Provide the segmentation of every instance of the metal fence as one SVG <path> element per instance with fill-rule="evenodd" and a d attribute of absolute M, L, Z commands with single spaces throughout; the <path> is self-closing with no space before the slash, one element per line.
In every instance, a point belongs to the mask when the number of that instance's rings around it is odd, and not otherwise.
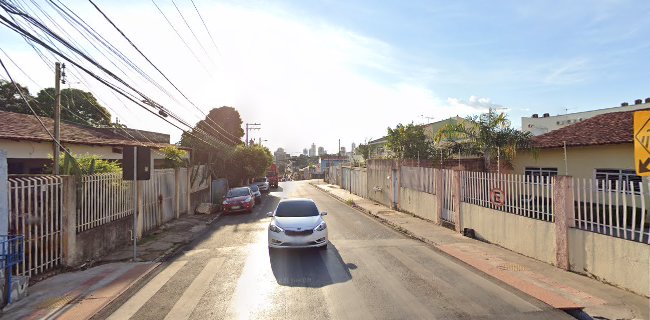
<path fill-rule="evenodd" d="M 436 194 L 436 172 L 438 171 L 433 168 L 422 167 L 418 167 L 402 166 L 400 173 L 400 183 L 401 187 L 408 188 L 415 190 L 432 194 Z"/>
<path fill-rule="evenodd" d="M 154 170 L 150 180 L 140 182 L 143 189 L 141 194 L 143 198 L 142 200 L 143 204 L 142 220 L 144 233 L 153 230 L 165 222 L 171 220 L 174 216 L 175 204 L 174 200 L 175 186 L 175 178 L 174 169 L 160 169 Z"/>
<path fill-rule="evenodd" d="M 462 201 L 469 203 L 534 219 L 552 222 L 554 221 L 553 206 L 553 177 L 531 176 L 512 174 L 505 174 L 461 171 L 461 183 Z"/>
<path fill-rule="evenodd" d="M 81 232 L 122 218 L 133 214 L 135 204 L 133 201 L 133 181 L 123 181 L 121 173 L 106 173 L 104 174 L 89 175 L 81 177 L 81 186 L 79 203 L 80 207 L 77 214 L 77 232 Z"/>
<path fill-rule="evenodd" d="M 62 211 L 63 200 L 62 189 L 62 178 L 58 176 L 39 176 L 35 177 L 12 177 L 8 179 L 9 193 L 8 197 L 9 211 L 9 230 L 10 234 L 24 235 L 24 247 L 22 251 L 22 262 L 16 265 L 15 274 L 20 275 L 33 276 L 44 272 L 57 266 L 61 265 L 63 252 Z"/>
<path fill-rule="evenodd" d="M 650 227 L 648 223 L 648 214 L 646 203 L 650 195 L 650 185 L 639 181 L 618 181 L 574 178 L 575 222 L 575 227 L 584 230 L 644 243 L 650 244 Z"/>

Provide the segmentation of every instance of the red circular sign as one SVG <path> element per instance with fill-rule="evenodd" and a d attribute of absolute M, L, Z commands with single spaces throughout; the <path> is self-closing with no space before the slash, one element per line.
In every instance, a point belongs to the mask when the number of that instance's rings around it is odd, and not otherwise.
<path fill-rule="evenodd" d="M 493 188 L 490 193 L 490 202 L 494 205 L 499 206 L 503 206 L 505 202 L 505 192 L 502 190 L 498 188 Z"/>

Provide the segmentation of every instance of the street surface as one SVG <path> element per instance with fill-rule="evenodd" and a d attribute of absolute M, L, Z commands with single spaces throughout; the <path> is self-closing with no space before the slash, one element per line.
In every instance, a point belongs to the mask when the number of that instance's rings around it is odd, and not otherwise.
<path fill-rule="evenodd" d="M 256 206 L 253 214 L 237 214 L 225 216 L 211 227 L 209 232 L 175 257 L 164 263 L 149 280 L 108 307 L 98 318 L 119 319 L 412 319 L 573 319 L 568 314 L 554 309 L 513 289 L 508 288 L 418 241 L 410 239 L 321 192 L 306 182 L 285 182 L 276 190 L 265 196 L 261 205 Z M 267 250 L 268 211 L 272 211 L 282 197 L 304 197 L 314 199 L 321 211 L 326 211 L 330 242 L 328 250 Z"/>

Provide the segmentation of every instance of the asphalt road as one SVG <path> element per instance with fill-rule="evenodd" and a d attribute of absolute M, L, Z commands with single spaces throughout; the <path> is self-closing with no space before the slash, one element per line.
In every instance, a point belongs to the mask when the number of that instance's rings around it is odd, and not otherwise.
<path fill-rule="evenodd" d="M 111 306 L 109 319 L 369 319 L 571 319 L 571 317 L 521 293 L 502 285 L 422 243 L 405 236 L 317 190 L 305 182 L 285 182 L 274 192 L 264 196 L 262 204 L 257 206 L 252 214 L 226 215 L 203 237 L 165 264 L 144 284 Z M 321 210 L 329 213 L 325 218 L 329 227 L 330 244 L 327 250 L 267 250 L 267 212 L 272 211 L 282 197 L 305 197 L 314 199 Z"/>

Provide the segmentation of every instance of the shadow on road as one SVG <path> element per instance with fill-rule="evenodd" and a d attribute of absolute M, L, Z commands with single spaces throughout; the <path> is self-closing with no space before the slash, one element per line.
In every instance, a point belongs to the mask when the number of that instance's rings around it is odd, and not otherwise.
<path fill-rule="evenodd" d="M 337 283 L 348 281 L 352 278 L 351 274 L 349 270 L 357 267 L 353 264 L 346 264 L 343 260 L 335 246 L 331 242 L 326 250 L 321 250 L 317 248 L 303 249 L 269 249 L 269 257 L 272 270 L 278 284 L 285 286 L 318 288 Z"/>

